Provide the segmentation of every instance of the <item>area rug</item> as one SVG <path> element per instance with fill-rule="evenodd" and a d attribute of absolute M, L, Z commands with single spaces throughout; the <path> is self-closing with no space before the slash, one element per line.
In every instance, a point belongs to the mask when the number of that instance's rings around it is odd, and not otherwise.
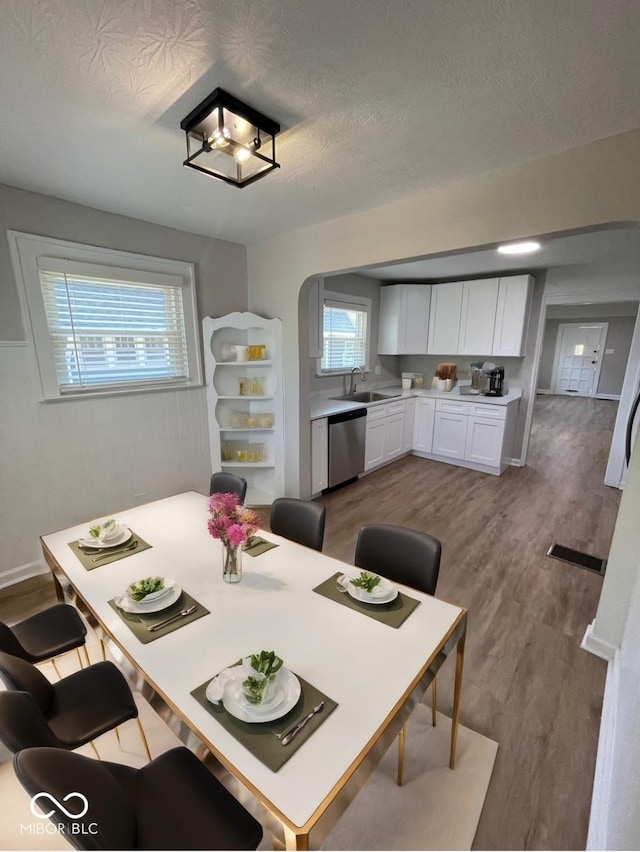
<path fill-rule="evenodd" d="M 431 710 L 423 705 L 417 705 L 409 721 L 404 767 L 404 782 L 402 788 L 396 785 L 397 744 L 391 747 L 365 786 L 327 837 L 321 848 L 327 850 L 466 850 L 471 849 L 491 776 L 498 748 L 497 743 L 462 726 L 458 730 L 456 770 L 448 769 L 451 720 L 438 713 L 436 728 L 431 725 Z"/>
<path fill-rule="evenodd" d="M 471 849 L 493 768 L 498 747 L 495 742 L 462 726 L 458 733 L 457 762 L 455 772 L 448 769 L 451 720 L 439 713 L 437 727 L 431 726 L 431 709 L 419 704 L 412 714 L 408 727 L 403 787 L 396 786 L 397 743 L 392 745 L 362 790 L 327 837 L 321 848 L 325 850 L 462 850 Z M 35 834 L 20 828 L 35 821 L 29 810 L 29 798 L 14 777 L 10 759 L 0 763 L 0 850 L 69 850 L 67 842 L 58 834 Z M 129 721 L 120 727 L 121 744 L 111 731 L 96 741 L 103 758 L 139 767 L 146 763 L 135 724 Z M 153 756 L 181 744 L 143 699 L 135 696 Z M 73 654 L 58 661 L 64 677 L 75 668 Z M 259 850 L 273 849 L 270 836 L 266 832 Z M 98 647 L 89 642 L 91 661 L 100 660 Z M 53 680 L 56 676 L 44 665 L 43 669 Z M 86 746 L 80 751 L 91 756 L 90 746 Z"/>

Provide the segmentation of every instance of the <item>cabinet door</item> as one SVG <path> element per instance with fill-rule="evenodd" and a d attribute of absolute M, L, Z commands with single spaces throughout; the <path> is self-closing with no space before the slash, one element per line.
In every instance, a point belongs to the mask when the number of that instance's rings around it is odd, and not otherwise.
<path fill-rule="evenodd" d="M 436 412 L 434 420 L 433 442 L 432 453 L 439 455 L 459 459 L 465 459 L 465 454 L 467 423 L 467 415 L 452 414 L 444 412 Z"/>
<path fill-rule="evenodd" d="M 400 354 L 401 310 L 402 294 L 400 286 L 389 285 L 380 288 L 380 303 L 378 345 L 377 354 Z"/>
<path fill-rule="evenodd" d="M 385 459 L 385 444 L 386 418 L 367 422 L 366 433 L 365 456 L 365 472 L 383 463 Z"/>
<path fill-rule="evenodd" d="M 312 481 L 311 485 L 313 494 L 319 493 L 324 489 L 328 487 L 328 425 L 327 418 L 323 418 L 312 421 L 311 426 L 311 477 Z"/>
<path fill-rule="evenodd" d="M 404 450 L 404 428 L 405 414 L 401 413 L 389 416 L 386 420 L 385 439 L 385 461 L 391 460 L 403 454 Z"/>
<path fill-rule="evenodd" d="M 505 423 L 501 420 L 497 420 L 483 417 L 473 416 L 467 418 L 467 434 L 465 456 L 467 460 L 495 467 L 500 466 L 501 458 Z"/>
<path fill-rule="evenodd" d="M 489 279 L 464 282 L 463 287 L 462 302 L 458 348 L 458 353 L 468 355 L 488 355 L 492 353 L 499 285 L 499 279 Z"/>
<path fill-rule="evenodd" d="M 456 354 L 458 350 L 458 343 L 463 287 L 462 282 L 440 284 L 432 286 L 430 315 L 429 319 L 428 354 Z"/>
<path fill-rule="evenodd" d="M 417 398 L 415 415 L 413 439 L 413 449 L 418 452 L 431 453 L 433 444 L 434 419 L 435 409 L 435 399 L 421 398 Z"/>
<path fill-rule="evenodd" d="M 427 354 L 427 347 L 431 293 L 431 285 L 402 285 L 401 312 L 401 329 L 399 354 Z"/>
<path fill-rule="evenodd" d="M 416 400 L 412 398 L 406 400 L 404 430 L 404 448 L 405 452 L 410 451 L 413 446 L 413 437 L 415 420 Z"/>
<path fill-rule="evenodd" d="M 380 310 L 378 344 L 378 354 L 426 354 L 431 292 L 431 285 L 391 285 L 380 288 Z"/>
<path fill-rule="evenodd" d="M 526 338 L 525 334 L 528 310 L 532 290 L 533 280 L 532 276 L 511 276 L 500 278 L 492 353 L 495 356 L 511 356 L 518 357 L 524 355 Z"/>

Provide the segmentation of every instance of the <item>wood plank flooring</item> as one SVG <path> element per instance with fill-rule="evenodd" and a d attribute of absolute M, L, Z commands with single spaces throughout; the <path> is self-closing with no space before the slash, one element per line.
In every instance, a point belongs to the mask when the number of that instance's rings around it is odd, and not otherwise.
<path fill-rule="evenodd" d="M 474 845 L 476 849 L 585 849 L 606 665 L 578 647 L 585 629 L 594 616 L 602 582 L 601 576 L 546 557 L 546 552 L 553 541 L 606 558 L 608 552 L 621 492 L 603 485 L 617 402 L 549 396 L 536 398 L 528 467 L 508 469 L 502 477 L 494 477 L 410 456 L 322 499 L 327 506 L 327 530 L 324 551 L 351 563 L 357 531 L 364 522 L 396 523 L 428 531 L 444 543 L 437 597 L 468 607 L 469 617 L 461 722 L 500 743 L 496 765 Z M 439 709 L 450 715 L 454 668 L 449 662 L 439 674 Z M 407 748 L 419 748 L 421 744 L 408 742 Z"/>
<path fill-rule="evenodd" d="M 367 522 L 396 523 L 429 531 L 444 543 L 437 597 L 469 607 L 469 621 L 461 722 L 498 742 L 500 749 L 475 841 L 475 849 L 585 849 L 606 664 L 578 648 L 587 624 L 594 618 L 602 581 L 599 575 L 550 559 L 544 555 L 553 541 L 603 557 L 607 556 L 621 492 L 602 485 L 617 406 L 616 402 L 547 396 L 536 399 L 531 447 L 526 469 L 511 468 L 498 478 L 410 456 L 322 499 L 328 510 L 324 552 L 351 563 L 358 527 Z M 0 591 L 0 619 L 12 621 L 55 601 L 51 582 L 43 577 Z M 439 709 L 450 715 L 454 666 L 448 661 L 439 674 Z M 421 743 L 408 740 L 407 749 L 421 748 Z"/>

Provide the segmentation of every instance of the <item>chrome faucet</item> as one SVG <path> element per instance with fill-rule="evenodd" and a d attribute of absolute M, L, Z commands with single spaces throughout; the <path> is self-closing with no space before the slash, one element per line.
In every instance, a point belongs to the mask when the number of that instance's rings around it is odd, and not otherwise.
<path fill-rule="evenodd" d="M 357 366 L 351 370 L 350 386 L 348 391 L 349 395 L 354 394 L 356 390 L 356 381 L 355 374 L 357 371 L 361 373 L 363 383 L 366 382 L 366 376 L 363 367 Z"/>

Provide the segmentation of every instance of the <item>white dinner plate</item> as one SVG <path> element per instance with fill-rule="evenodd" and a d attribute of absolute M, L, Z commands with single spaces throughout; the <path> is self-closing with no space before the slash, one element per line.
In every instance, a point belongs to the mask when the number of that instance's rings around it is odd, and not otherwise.
<path fill-rule="evenodd" d="M 274 684 L 274 697 L 267 703 L 259 706 L 251 705 L 244 696 L 242 682 L 246 677 L 246 671 L 241 665 L 227 670 L 227 675 L 234 674 L 229 676 L 224 687 L 222 702 L 226 710 L 236 718 L 249 723 L 256 723 L 273 721 L 287 714 L 298 702 L 301 692 L 301 685 L 295 674 L 283 667 L 277 672 Z M 208 686 L 206 695 L 210 701 Z M 237 674 L 233 671 L 237 668 Z"/>
<path fill-rule="evenodd" d="M 170 594 L 164 596 L 156 600 L 146 603 L 133 601 L 125 594 L 115 600 L 116 605 L 125 612 L 139 614 L 147 614 L 160 611 L 167 608 L 176 602 L 182 593 L 182 589 L 178 586 L 174 585 Z"/>
<path fill-rule="evenodd" d="M 398 591 L 386 578 L 381 578 L 381 581 L 370 594 L 359 587 L 353 586 L 350 582 L 346 588 L 350 596 L 356 600 L 370 604 L 376 604 L 380 605 L 392 602 L 398 596 Z"/>
<path fill-rule="evenodd" d="M 175 579 L 164 577 L 164 585 L 162 589 L 156 592 L 151 593 L 147 595 L 141 600 L 137 601 L 129 595 L 129 590 L 131 586 L 127 587 L 126 594 L 128 599 L 132 602 L 138 604 L 146 605 L 159 600 L 171 592 L 175 584 Z"/>
<path fill-rule="evenodd" d="M 86 548 L 102 549 L 115 547 L 123 544 L 131 538 L 133 534 L 129 528 L 123 525 L 119 534 L 111 538 L 106 541 L 100 542 L 96 539 L 92 538 L 83 538 L 79 539 L 79 544 Z"/>

